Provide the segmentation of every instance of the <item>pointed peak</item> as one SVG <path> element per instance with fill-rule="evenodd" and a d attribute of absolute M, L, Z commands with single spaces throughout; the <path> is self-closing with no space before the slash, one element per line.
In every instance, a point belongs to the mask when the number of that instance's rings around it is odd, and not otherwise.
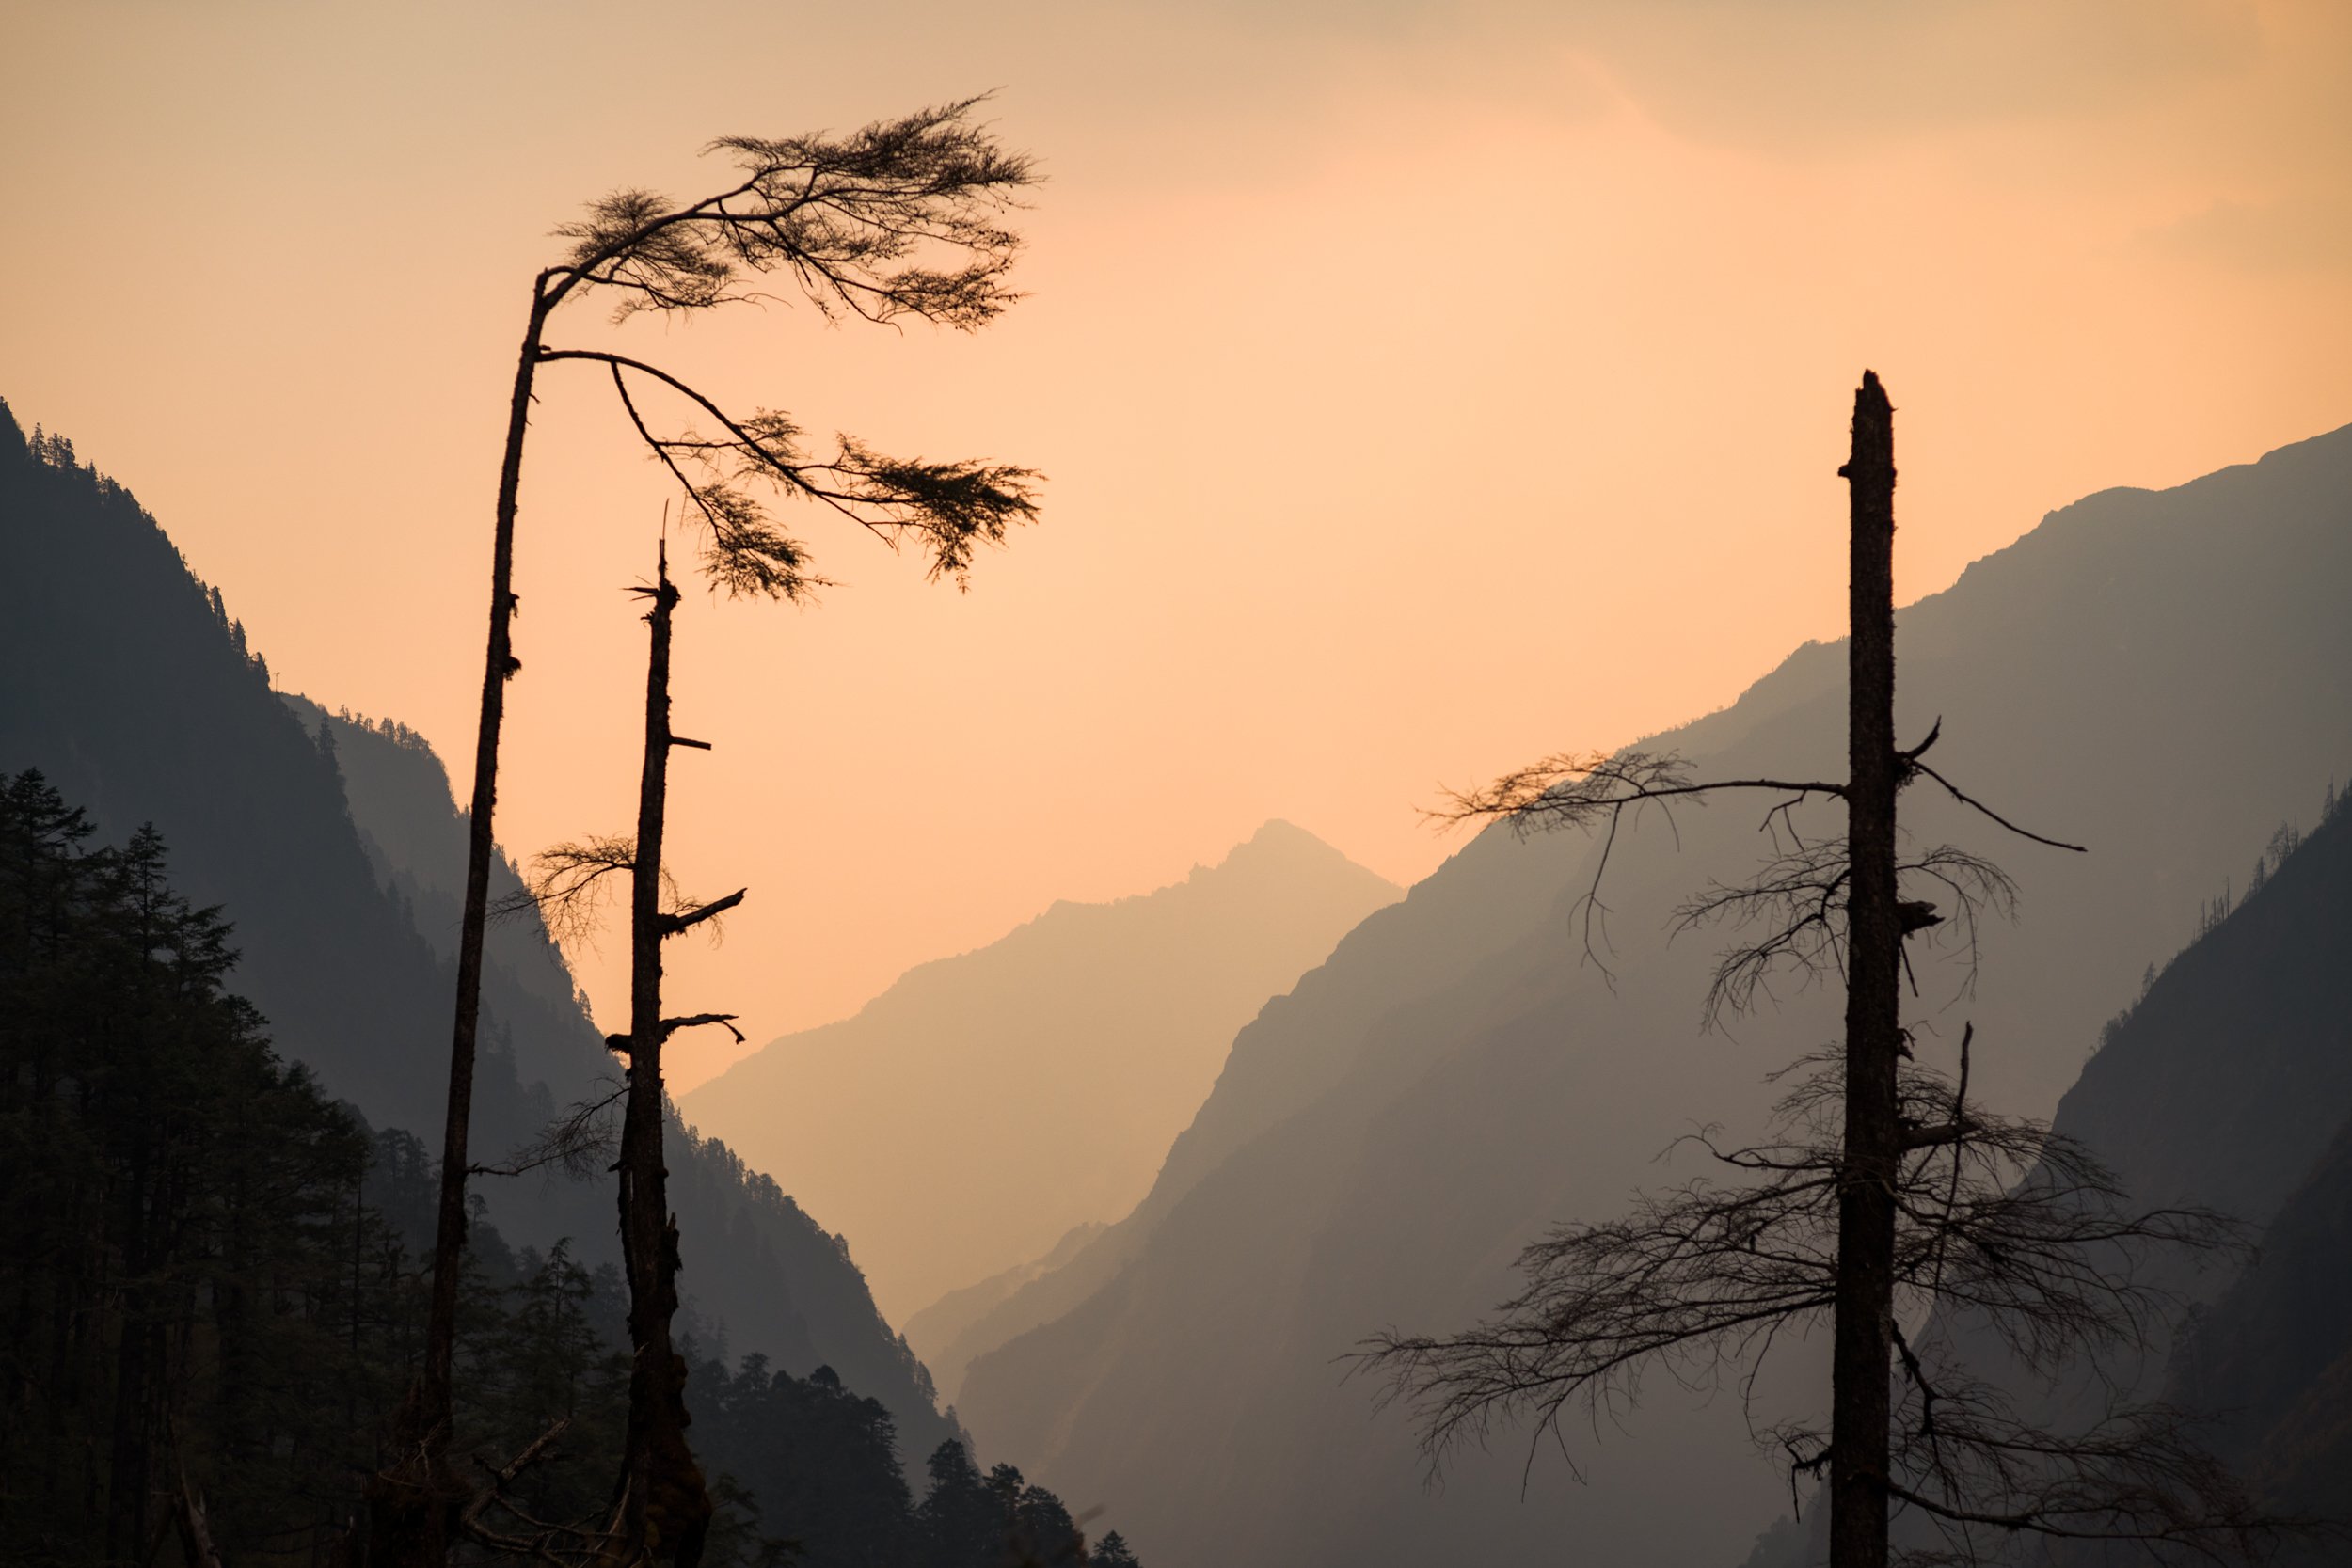
<path fill-rule="evenodd" d="M 1386 881 L 1311 832 L 1285 819 L 1272 818 L 1263 823 L 1249 838 L 1235 846 L 1213 867 L 1196 867 L 1192 878 L 1263 866 L 1318 863 L 1335 868 L 1343 866 L 1367 878 Z"/>
<path fill-rule="evenodd" d="M 1339 850 L 1310 832 L 1285 819 L 1272 818 L 1261 825 L 1251 836 L 1228 851 L 1221 864 L 1246 854 L 1306 852 L 1345 858 Z"/>

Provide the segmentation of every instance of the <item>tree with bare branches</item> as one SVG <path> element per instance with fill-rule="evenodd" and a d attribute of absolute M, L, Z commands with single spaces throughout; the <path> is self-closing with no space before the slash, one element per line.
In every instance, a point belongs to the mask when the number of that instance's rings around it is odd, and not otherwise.
<path fill-rule="evenodd" d="M 649 643 L 638 815 L 633 837 L 597 836 L 554 846 L 537 857 L 530 882 L 516 902 L 537 907 L 552 928 L 576 936 L 594 930 L 611 879 L 625 876 L 629 882 L 630 1027 L 606 1040 L 627 1062 L 617 1160 L 617 1198 L 632 1358 L 628 1422 L 611 1518 L 558 1532 L 568 1553 L 543 1546 L 540 1555 L 607 1568 L 667 1561 L 687 1568 L 699 1562 L 713 1511 L 707 1485 L 686 1438 L 686 1364 L 673 1338 L 681 1256 L 676 1220 L 667 1208 L 662 1053 L 670 1037 L 688 1028 L 723 1026 L 741 1043 L 734 1014 L 708 1012 L 675 1017 L 662 1013 L 663 943 L 698 927 L 715 930 L 717 919 L 744 901 L 745 888 L 707 903 L 682 897 L 665 862 L 669 755 L 678 747 L 708 751 L 711 743 L 676 735 L 671 724 L 671 649 L 678 589 L 668 574 L 666 537 L 658 548 L 655 580 L 630 590 L 648 600 Z M 515 1539 L 484 1528 L 486 1507 L 468 1512 L 468 1531 L 484 1544 L 512 1551 Z M 549 1143 L 567 1149 L 575 1140 L 560 1131 Z"/>
<path fill-rule="evenodd" d="M 650 638 L 640 800 L 631 864 L 631 1009 L 629 1036 L 612 1043 L 628 1055 L 628 1092 L 620 1143 L 618 1202 L 633 1361 L 619 1501 L 612 1542 L 601 1561 L 622 1568 L 651 1560 L 695 1568 L 711 1515 L 711 1499 L 685 1436 L 685 1361 L 673 1345 L 672 1323 L 678 1306 L 679 1236 L 666 1201 L 661 1053 L 670 1036 L 688 1028 L 719 1025 L 741 1042 L 731 1013 L 662 1016 L 662 943 L 722 915 L 743 900 L 745 889 L 707 902 L 664 908 L 668 761 L 674 748 L 709 746 L 676 735 L 671 727 L 670 666 L 673 615 L 679 595 L 667 572 L 665 543 L 648 595 Z"/>
<path fill-rule="evenodd" d="M 1968 1098 L 1969 1028 L 1954 1080 L 1915 1062 L 1900 1006 L 1909 940 L 1948 924 L 1973 962 L 1977 920 L 2012 908 L 2012 883 L 1993 863 L 1953 845 L 1913 849 L 1898 828 L 1900 792 L 1924 779 L 2000 829 L 2053 848 L 2081 851 L 2005 819 L 1924 760 L 1941 730 L 1902 750 L 1894 730 L 1892 407 L 1877 377 L 1867 372 L 1855 398 L 1849 462 L 1851 542 L 1849 753 L 1846 778 L 1699 780 L 1679 756 L 1639 752 L 1557 756 L 1453 799 L 1446 818 L 1598 832 L 1596 872 L 1580 906 L 1586 957 L 1596 962 L 1601 889 L 1618 832 L 1641 816 L 1741 791 L 1778 797 L 1763 819 L 1777 852 L 1753 882 L 1707 888 L 1678 911 L 1677 928 L 1722 925 L 1740 934 L 1715 972 L 1706 1016 L 1753 1006 L 1778 972 L 1842 975 L 1846 990 L 1844 1048 L 1793 1064 L 1770 1134 L 1753 1145 L 1725 1145 L 1710 1131 L 1693 1140 L 1729 1174 L 1641 1199 L 1622 1220 L 1562 1227 L 1522 1253 L 1523 1290 L 1467 1334 L 1378 1336 L 1362 1354 L 1416 1410 L 1431 1462 L 1505 1419 L 1532 1418 L 1538 1438 L 1572 1411 L 1622 1412 L 1649 1370 L 1735 1379 L 1747 1396 L 1777 1337 L 1827 1320 L 1834 1338 L 1829 1431 L 1781 1422 L 1759 1433 L 1786 1452 L 1792 1481 L 1826 1470 L 1832 1568 L 1882 1568 L 1890 1559 L 1890 1514 L 1906 1510 L 1931 1522 L 1938 1544 L 1913 1560 L 1975 1561 L 2012 1539 L 2131 1541 L 2155 1553 L 2218 1559 L 2247 1552 L 2267 1528 L 2233 1479 L 2191 1441 L 2183 1413 L 2135 1402 L 2112 1381 L 2105 1417 L 2085 1430 L 2048 1431 L 1968 1367 L 1951 1330 L 1963 1322 L 2035 1372 L 2093 1368 L 2144 1344 L 2173 1301 L 2147 1266 L 2153 1250 L 2242 1246 L 2232 1224 L 2200 1209 L 2137 1212 L 2090 1151 L 2039 1123 L 1997 1115 Z M 1805 836 L 1797 809 L 1816 799 L 1844 807 L 1843 834 Z"/>
<path fill-rule="evenodd" d="M 468 1147 L 505 684 L 522 668 L 513 643 L 515 545 L 526 436 L 542 369 L 577 362 L 603 368 L 643 444 L 680 483 L 706 530 L 707 575 L 726 590 L 801 599 L 823 585 L 805 546 L 779 525 L 756 498 L 759 486 L 819 505 L 896 546 L 915 545 L 933 577 L 962 580 L 977 549 L 1034 516 L 1036 474 L 1015 467 L 887 457 L 852 436 L 813 449 L 793 418 L 769 408 L 735 413 L 679 376 L 638 356 L 553 344 L 548 333 L 559 309 L 576 298 L 608 297 L 616 322 L 648 312 L 671 319 L 768 297 L 761 285 L 773 278 L 825 316 L 895 325 L 911 319 L 973 331 L 1017 299 L 1007 279 L 1021 243 L 1004 217 L 1036 178 L 1029 160 L 1002 147 L 967 99 L 841 135 L 723 138 L 707 149 L 735 165 L 735 178 L 718 193 L 683 204 L 641 189 L 612 194 L 558 232 L 569 249 L 532 278 L 495 505 L 487 644 L 475 758 L 430 1312 L 421 1373 L 394 1419 L 392 1458 L 369 1487 L 372 1560 L 403 1568 L 439 1568 L 468 1501 L 468 1489 L 448 1465 L 458 1275 L 465 1236 Z M 657 429 L 640 397 L 650 390 L 684 410 L 676 428 Z"/>

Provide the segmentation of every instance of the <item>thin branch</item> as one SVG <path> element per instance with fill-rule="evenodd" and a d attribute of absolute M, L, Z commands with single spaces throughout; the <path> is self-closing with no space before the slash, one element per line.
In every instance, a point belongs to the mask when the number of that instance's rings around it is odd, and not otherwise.
<path fill-rule="evenodd" d="M 583 360 L 640 373 L 669 387 L 719 423 L 728 440 L 656 437 L 629 405 L 641 436 L 687 490 L 710 530 L 713 570 L 731 591 L 796 598 L 825 582 L 807 572 L 804 547 L 775 531 L 739 483 L 755 477 L 828 507 L 893 546 L 913 534 L 930 547 L 930 577 L 963 580 L 977 545 L 1003 543 L 1010 527 L 1036 517 L 1035 471 L 1018 467 L 891 459 L 845 436 L 837 438 L 836 456 L 822 462 L 807 459 L 799 451 L 800 429 L 783 415 L 763 409 L 739 420 L 700 390 L 655 365 L 610 351 L 542 348 L 541 361 Z M 713 473 L 712 483 L 697 484 L 679 467 L 681 454 Z"/>
<path fill-rule="evenodd" d="M 635 874 L 635 847 L 633 838 L 624 835 L 594 836 L 552 846 L 536 856 L 522 888 L 500 899 L 493 911 L 503 918 L 529 909 L 537 911 L 550 934 L 561 940 L 593 940 L 612 876 Z"/>
<path fill-rule="evenodd" d="M 627 1094 L 626 1084 L 610 1078 L 601 1081 L 612 1086 L 602 1096 L 579 1101 L 545 1127 L 537 1136 L 496 1164 L 469 1165 L 469 1175 L 512 1178 L 556 1166 L 577 1180 L 604 1167 L 617 1144 L 617 1131 L 608 1114 Z M 626 1044 L 626 1036 L 612 1037 Z"/>
<path fill-rule="evenodd" d="M 1692 782 L 1680 755 L 1629 750 L 1616 754 L 1561 752 L 1510 773 L 1477 790 L 1445 790 L 1446 806 L 1422 814 L 1443 828 L 1479 819 L 1509 818 L 1521 830 L 1562 826 L 1587 827 L 1628 806 L 1730 790 L 1763 789 L 1804 798 L 1815 795 L 1843 799 L 1845 785 L 1822 781 L 1793 781 L 1765 778 Z"/>
<path fill-rule="evenodd" d="M 2015 824 L 1960 789 L 1933 768 L 1913 757 L 1910 761 L 1910 767 L 1939 784 L 1958 801 L 1973 809 L 2010 832 L 2044 846 L 2087 854 L 2087 847 L 2057 840 L 2035 833 Z"/>

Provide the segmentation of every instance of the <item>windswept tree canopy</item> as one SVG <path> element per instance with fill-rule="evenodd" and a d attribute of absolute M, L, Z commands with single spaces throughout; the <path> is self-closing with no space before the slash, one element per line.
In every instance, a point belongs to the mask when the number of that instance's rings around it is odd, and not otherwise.
<path fill-rule="evenodd" d="M 706 148 L 736 162 L 738 182 L 685 206 L 645 190 L 623 190 L 592 204 L 585 218 L 558 230 L 569 252 L 537 274 L 518 356 L 495 512 L 489 614 L 459 947 L 430 1319 L 417 1383 L 394 1421 L 399 1457 L 370 1483 L 371 1530 L 382 1560 L 410 1568 L 439 1568 L 455 1533 L 467 1528 L 474 1487 L 447 1462 L 468 1174 L 475 1170 L 469 1136 L 505 686 L 523 667 L 514 649 L 514 552 L 524 453 L 539 371 L 573 359 L 604 366 L 640 439 L 680 485 L 703 529 L 708 576 L 731 594 L 802 600 L 822 586 L 806 547 L 772 521 L 754 491 L 757 484 L 823 504 L 898 548 L 912 540 L 926 553 L 930 576 L 962 582 L 975 550 L 1036 515 L 1033 471 L 1008 466 L 888 457 L 848 435 L 811 451 L 791 415 L 764 407 L 734 413 L 666 369 L 615 351 L 551 346 L 546 335 L 552 314 L 572 294 L 611 293 L 615 323 L 645 310 L 670 316 L 776 296 L 762 282 L 780 276 L 824 316 L 896 325 L 910 317 L 970 331 L 1017 298 L 1005 282 L 1020 240 L 1001 220 L 1035 176 L 1028 159 L 999 147 L 967 98 L 842 135 L 722 139 Z M 644 858 L 637 900 L 669 936 L 732 908 L 741 893 L 694 910 L 660 915 L 653 895 L 660 860 L 659 835 L 642 825 L 635 845 L 594 844 L 579 848 L 568 874 L 578 898 L 592 901 L 601 876 Z M 642 1075 L 658 1086 L 658 1041 L 668 1026 L 729 1022 L 726 1014 L 634 1023 L 632 1055 L 656 1063 Z M 683 423 L 659 434 L 638 401 L 644 389 L 683 406 Z M 644 1263 L 662 1238 L 631 1241 L 633 1323 L 645 1301 Z M 703 1525 L 691 1524 L 667 1549 L 688 1564 L 698 1555 Z M 710 1505 L 696 1476 L 689 1512 L 707 1524 Z M 643 1127 L 644 1095 L 633 1094 L 626 1125 Z M 658 1333 L 639 1349 L 668 1367 Z M 652 1539 L 633 1526 L 617 1540 Z M 658 745 L 690 744 L 662 732 Z M 655 1193 L 645 1212 L 665 1213 Z"/>
<path fill-rule="evenodd" d="M 780 140 L 736 136 L 718 139 L 705 150 L 732 157 L 743 178 L 729 189 L 684 206 L 639 188 L 599 198 L 582 219 L 556 230 L 573 249 L 540 277 L 542 314 L 573 292 L 612 293 L 615 323 L 647 310 L 674 316 L 733 303 L 776 301 L 769 280 L 780 278 L 829 321 L 848 316 L 893 325 L 911 318 L 968 332 L 985 325 L 1021 296 L 1006 281 L 1022 241 L 1002 220 L 1036 177 L 1030 159 L 1004 149 L 970 115 L 981 100 L 966 99 L 838 135 L 820 134 Z M 705 528 L 708 574 L 731 594 L 799 599 L 825 585 L 803 545 L 778 527 L 752 492 L 758 483 L 830 507 L 897 547 L 911 541 L 926 553 L 930 576 L 962 582 L 977 546 L 1002 544 L 1009 528 L 1035 516 L 1035 472 L 1014 466 L 890 457 L 847 434 L 814 451 L 791 415 L 764 407 L 736 415 L 661 367 L 614 352 L 540 347 L 541 361 L 584 359 L 605 364 L 638 435 L 680 484 Z M 658 435 L 637 401 L 644 385 L 657 386 L 686 404 L 686 423 Z"/>

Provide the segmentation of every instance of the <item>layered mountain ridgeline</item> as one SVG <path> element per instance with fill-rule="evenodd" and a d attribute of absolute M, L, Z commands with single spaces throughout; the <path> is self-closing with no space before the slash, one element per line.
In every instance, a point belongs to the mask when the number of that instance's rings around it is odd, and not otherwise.
<path fill-rule="evenodd" d="M 851 1234 L 878 1302 L 895 1318 L 1040 1257 L 1075 1227 L 1122 1217 L 1149 1189 L 1162 1154 L 1208 1093 L 1235 1030 L 1328 953 L 1340 935 L 1401 892 L 1298 828 L 1273 821 L 1219 863 L 1159 891 L 1096 906 L 1062 902 L 989 946 L 913 969 L 851 1019 L 783 1037 L 680 1099 L 682 1113 Z"/>
<path fill-rule="evenodd" d="M 461 920 L 468 815 L 458 807 L 445 766 L 422 736 L 393 721 L 330 711 L 306 696 L 280 691 L 278 696 L 337 764 L 350 814 L 379 883 L 387 888 L 439 958 L 453 961 Z M 561 1012 L 579 1009 L 578 993 L 568 965 L 537 919 L 509 917 L 491 921 L 486 937 L 487 958 L 532 997 Z M 493 861 L 490 894 L 496 908 L 521 892 L 521 878 L 502 852 Z M 520 1064 L 526 1078 L 560 1069 L 556 1064 Z"/>
<path fill-rule="evenodd" d="M 1410 1423 L 1334 1360 L 1379 1328 L 1461 1329 L 1511 1290 L 1513 1258 L 1549 1221 L 1619 1213 L 1630 1194 L 1697 1173 L 1654 1157 L 1695 1123 L 1752 1130 L 1772 1092 L 1762 1075 L 1838 1034 L 1836 994 L 1814 990 L 1704 1037 L 1698 1008 L 1721 938 L 1664 938 L 1674 910 L 1712 878 L 1738 882 L 1759 858 L 1762 800 L 1619 834 L 1608 869 L 1606 923 L 1589 954 L 1579 908 L 1599 851 L 1581 838 L 1488 832 L 1343 942 L 1328 962 L 1240 1034 L 1220 1081 L 1135 1214 L 1012 1301 L 1066 1292 L 1046 1323 L 973 1364 L 958 1402 L 976 1428 L 1084 1497 L 1100 1499 L 1170 1557 L 1243 1565 L 1580 1558 L 1626 1562 L 1737 1561 L 1785 1501 L 1785 1474 L 1755 1450 L 1740 1403 L 1654 1380 L 1623 1431 L 1570 1425 L 1563 1439 L 1590 1483 L 1539 1454 L 1523 1497 L 1524 1433 L 1453 1457 L 1443 1490 L 1425 1490 Z M 2180 949 L 2209 896 L 2243 875 L 2250 851 L 2352 760 L 2352 625 L 2339 600 L 2352 571 L 2352 430 L 2163 492 L 2107 491 L 2069 507 L 1899 618 L 1900 729 L 1908 744 L 1943 718 L 1938 767 L 2014 821 L 2092 847 L 2080 857 L 2017 841 L 1919 788 L 1905 796 L 1905 821 L 1922 846 L 1948 840 L 1999 857 L 2020 882 L 2022 924 L 1983 926 L 1975 990 L 1964 990 L 1962 922 L 1946 927 L 1945 962 L 1920 964 L 1922 1053 L 1948 1067 L 1963 1022 L 1977 1024 L 1975 1090 L 1998 1109 L 2046 1115 L 2152 958 Z M 1804 648 L 1728 709 L 1648 744 L 1686 752 L 1702 776 L 1840 777 L 1845 753 L 1843 647 Z M 1818 1396 L 1812 1347 L 1796 1347 L 1754 1411 L 1760 1421 Z"/>
<path fill-rule="evenodd" d="M 114 842 L 151 821 L 172 847 L 174 879 L 195 903 L 229 909 L 241 958 L 229 982 L 259 1008 L 278 1049 L 380 1128 L 410 1129 L 438 1148 L 453 980 L 445 912 L 435 903 L 462 875 L 462 830 L 437 760 L 378 725 L 335 722 L 327 745 L 280 700 L 218 594 L 195 579 L 158 525 L 131 496 L 49 437 L 35 451 L 0 405 L 0 578 L 19 587 L 0 626 L 0 770 L 40 769 Z M 844 1243 L 718 1143 L 691 1140 L 673 1125 L 671 1193 L 684 1240 L 686 1297 L 737 1353 L 761 1352 L 797 1376 L 829 1363 L 849 1387 L 884 1402 L 913 1456 L 960 1433 L 936 1409 L 928 1377 L 878 1314 Z M 485 1049 L 475 1089 L 474 1144 L 488 1159 L 529 1141 L 558 1110 L 596 1094 L 612 1063 L 550 959 L 544 933 L 524 924 L 494 938 L 485 976 Z M 545 1249 L 565 1236 L 590 1264 L 618 1256 L 611 1189 L 537 1176 L 478 1183 L 501 1229 L 514 1243 Z"/>
<path fill-rule="evenodd" d="M 991 1333 L 997 1312 L 1035 1281 L 1061 1271 L 1108 1227 L 1101 1221 L 1073 1227 L 1042 1257 L 951 1292 L 907 1319 L 901 1333 L 936 1380 L 944 1399 L 953 1400 L 962 1370 L 976 1355 L 1037 1324 L 1030 1321 L 1009 1332 Z"/>

